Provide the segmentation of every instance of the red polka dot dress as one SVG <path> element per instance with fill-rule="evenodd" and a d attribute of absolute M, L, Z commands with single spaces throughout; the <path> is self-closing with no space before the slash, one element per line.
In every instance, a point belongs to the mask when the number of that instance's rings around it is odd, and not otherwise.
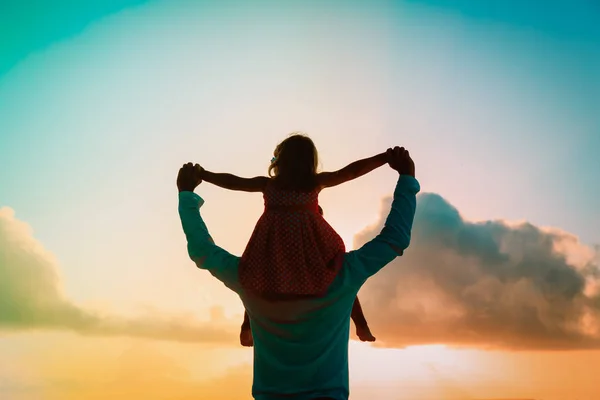
<path fill-rule="evenodd" d="M 245 290 L 264 297 L 275 296 L 319 296 L 325 294 L 341 267 L 345 246 L 343 240 L 318 212 L 318 198 L 319 190 L 304 192 L 277 189 L 274 185 L 268 184 L 264 192 L 265 210 L 258 222 L 240 261 L 239 270 L 240 283 Z"/>

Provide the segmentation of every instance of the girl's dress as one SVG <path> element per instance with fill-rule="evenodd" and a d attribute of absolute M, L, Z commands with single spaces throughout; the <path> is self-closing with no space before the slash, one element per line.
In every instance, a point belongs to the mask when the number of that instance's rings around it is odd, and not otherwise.
<path fill-rule="evenodd" d="M 272 184 L 268 184 L 263 193 L 265 208 L 264 212 L 258 221 L 240 261 L 239 270 L 239 279 L 244 290 L 266 298 L 308 297 L 324 295 L 336 276 L 342 264 L 345 247 L 343 240 L 318 212 L 318 196 L 320 189 L 304 192 L 278 189 Z"/>

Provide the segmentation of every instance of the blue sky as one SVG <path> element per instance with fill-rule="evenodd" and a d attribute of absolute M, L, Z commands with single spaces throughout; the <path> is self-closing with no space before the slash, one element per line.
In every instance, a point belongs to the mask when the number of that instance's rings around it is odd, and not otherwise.
<path fill-rule="evenodd" d="M 123 9 L 146 3 L 146 0 L 91 0 L 84 2 L 76 2 L 64 0 L 42 1 L 29 0 L 17 1 L 5 0 L 0 5 L 0 36 L 2 37 L 0 57 L 0 75 L 4 74 L 32 53 L 38 51 L 42 51 L 53 42 L 71 37 L 80 33 L 91 23 L 105 16 Z"/>

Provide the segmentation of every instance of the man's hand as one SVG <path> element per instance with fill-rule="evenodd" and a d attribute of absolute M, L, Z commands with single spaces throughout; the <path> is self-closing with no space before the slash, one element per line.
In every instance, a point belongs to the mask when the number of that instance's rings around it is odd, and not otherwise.
<path fill-rule="evenodd" d="M 394 147 L 393 149 L 389 148 L 386 152 L 389 166 L 400 173 L 402 175 L 409 175 L 413 177 L 415 176 L 415 166 L 414 162 L 410 156 L 408 151 L 403 147 Z"/>
<path fill-rule="evenodd" d="M 188 191 L 193 192 L 198 185 L 202 182 L 201 174 L 203 170 L 199 164 L 193 164 L 190 162 L 183 165 L 180 169 L 177 178 L 177 185 L 179 192 Z"/>

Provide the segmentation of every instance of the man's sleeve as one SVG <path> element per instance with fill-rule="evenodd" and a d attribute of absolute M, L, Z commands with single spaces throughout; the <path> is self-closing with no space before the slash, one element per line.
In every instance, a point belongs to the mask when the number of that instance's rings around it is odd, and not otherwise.
<path fill-rule="evenodd" d="M 187 241 L 187 248 L 190 258 L 194 261 L 198 268 L 207 270 L 215 277 L 221 281 L 229 288 L 237 292 L 239 288 L 238 271 L 239 258 L 231 254 L 215 244 L 200 214 L 199 209 L 204 203 L 203 198 L 192 192 L 180 192 L 178 210 L 182 225 Z"/>
<path fill-rule="evenodd" d="M 402 253 L 410 244 L 412 226 L 416 209 L 416 195 L 420 190 L 420 185 L 414 177 L 406 175 L 400 175 L 394 192 L 391 210 L 379 235 L 365 244 L 360 249 L 347 253 L 345 263 L 345 271 L 351 284 L 360 286 L 369 278 Z"/>

